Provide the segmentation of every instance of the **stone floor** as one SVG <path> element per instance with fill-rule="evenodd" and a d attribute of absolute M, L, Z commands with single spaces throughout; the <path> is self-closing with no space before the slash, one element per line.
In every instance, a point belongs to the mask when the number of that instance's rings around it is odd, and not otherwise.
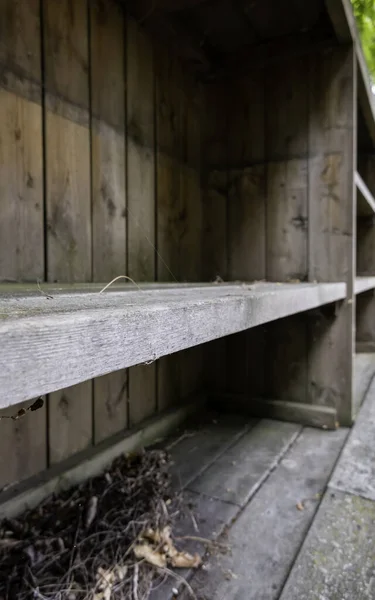
<path fill-rule="evenodd" d="M 375 357 L 358 354 L 355 384 L 356 404 L 360 412 L 352 430 L 325 431 L 277 421 L 210 416 L 206 422 L 183 432 L 168 444 L 175 461 L 174 471 L 175 485 L 182 490 L 187 508 L 179 519 L 175 534 L 217 539 L 227 545 L 229 551 L 205 553 L 199 542 L 187 541 L 189 550 L 200 551 L 204 558 L 204 567 L 196 571 L 178 573 L 185 579 L 165 581 L 152 592 L 151 600 L 189 599 L 210 600 L 352 600 L 375 599 L 375 378 Z"/>

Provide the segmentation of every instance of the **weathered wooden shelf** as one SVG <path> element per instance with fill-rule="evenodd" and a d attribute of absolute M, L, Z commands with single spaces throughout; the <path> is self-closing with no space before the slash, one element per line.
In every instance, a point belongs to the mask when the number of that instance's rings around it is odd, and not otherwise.
<path fill-rule="evenodd" d="M 144 286 L 141 290 L 109 291 L 103 294 L 55 291 L 50 298 L 40 293 L 11 292 L 0 294 L 0 407 L 5 407 L 124 368 L 154 360 L 160 357 L 268 322 L 343 299 L 346 295 L 346 283 L 280 284 L 274 283 L 189 285 L 164 287 Z"/>
<path fill-rule="evenodd" d="M 354 286 L 355 294 L 360 294 L 366 292 L 366 291 L 375 290 L 375 276 L 371 276 L 373 277 L 356 277 Z"/>
<path fill-rule="evenodd" d="M 355 172 L 355 182 L 357 190 L 357 216 L 370 216 L 375 215 L 375 199 L 367 186 L 358 172 Z"/>

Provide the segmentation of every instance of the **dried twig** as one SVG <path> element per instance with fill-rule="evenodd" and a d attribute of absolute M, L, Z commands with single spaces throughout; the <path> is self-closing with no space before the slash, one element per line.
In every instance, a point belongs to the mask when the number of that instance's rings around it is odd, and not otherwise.
<path fill-rule="evenodd" d="M 124 279 L 128 280 L 132 283 L 141 291 L 142 291 L 140 287 L 133 279 L 129 277 L 124 275 L 119 275 L 121 276 L 118 276 L 109 282 L 103 289 L 98 292 L 100 294 L 102 293 L 108 288 L 115 282 L 120 279 Z"/>

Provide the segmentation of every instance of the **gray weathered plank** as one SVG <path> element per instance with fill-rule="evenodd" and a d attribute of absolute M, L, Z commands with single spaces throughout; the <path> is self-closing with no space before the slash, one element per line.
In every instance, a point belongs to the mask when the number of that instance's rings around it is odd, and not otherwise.
<path fill-rule="evenodd" d="M 90 19 L 90 61 L 91 73 L 90 82 L 92 117 L 91 122 L 92 219 L 93 223 L 93 277 L 95 281 L 110 280 L 120 275 L 126 274 L 126 196 L 125 173 L 125 149 L 124 32 L 124 15 L 122 9 L 112 0 L 104 4 L 98 0 L 89 3 Z M 93 382 L 94 402 L 94 444 L 125 428 L 127 424 L 127 371 L 120 371 L 100 378 Z"/>
<path fill-rule="evenodd" d="M 56 294 L 51 300 L 42 295 L 21 298 L 3 297 L 0 302 L 0 333 L 2 341 L 0 352 L 0 386 L 3 391 L 2 406 L 6 406 L 123 368 L 141 363 L 279 318 L 337 300 L 345 296 L 346 284 L 305 284 L 287 285 L 267 284 L 216 286 L 197 288 L 177 288 L 131 292 L 108 292 L 104 294 Z"/>
<path fill-rule="evenodd" d="M 305 429 L 276 469 L 236 520 L 228 535 L 228 542 L 231 547 L 230 555 L 210 557 L 207 569 L 196 574 L 191 584 L 195 592 L 201 597 L 214 600 L 276 600 L 315 513 L 319 495 L 325 486 L 338 454 L 344 442 L 347 432 L 343 429 L 332 432 L 322 432 L 317 430 Z M 304 502 L 304 510 L 298 510 L 296 504 Z M 182 593 L 179 597 L 184 600 L 188 598 L 188 594 Z"/>
<path fill-rule="evenodd" d="M 0 87 L 0 280 L 17 281 L 33 281 L 44 276 L 43 234 L 44 230 L 43 203 L 44 199 L 41 86 L 40 15 L 39 0 L 26 0 L 20 3 L 9 0 L 3 0 L 0 7 L 0 58 L 2 75 Z M 47 465 L 46 410 L 44 406 L 40 411 L 28 414 L 26 418 L 16 421 L 4 418 L 10 411 L 0 411 L 0 487 L 27 478 L 44 469 Z"/>
<path fill-rule="evenodd" d="M 152 42 L 134 20 L 127 18 L 127 98 L 127 172 L 128 244 L 128 275 L 138 282 L 155 280 L 155 203 L 156 199 L 155 180 L 155 156 L 154 63 Z M 156 408 L 156 364 L 138 365 L 129 370 L 129 421 L 131 426 L 140 422 L 155 412 Z"/>
<path fill-rule="evenodd" d="M 295 440 L 301 430 L 300 426 L 288 423 L 281 423 L 276 421 L 262 420 L 253 428 L 232 445 L 193 481 L 188 486 L 190 490 L 240 506 L 244 506 L 259 488 L 270 473 L 275 467 L 288 448 Z"/>
<path fill-rule="evenodd" d="M 375 420 L 375 382 L 373 381 L 367 394 L 366 398 L 342 455 L 330 482 L 330 487 L 336 489 L 360 495 L 371 500 L 375 500 L 375 447 L 374 442 Z"/>
<path fill-rule="evenodd" d="M 375 212 L 375 200 L 370 190 L 361 176 L 357 171 L 354 175 L 357 192 L 357 215 L 362 216 L 373 216 Z"/>
<path fill-rule="evenodd" d="M 73 4 L 66 0 L 56 3 L 42 0 L 44 45 L 45 157 L 46 204 L 47 228 L 46 235 L 47 281 L 90 281 L 92 277 L 91 181 L 90 173 L 89 90 L 89 79 L 88 14 L 86 0 L 78 0 Z M 49 441 L 51 446 L 49 456 L 51 462 L 65 458 L 91 444 L 92 440 L 92 386 L 88 382 L 73 389 L 67 380 L 62 387 L 70 387 L 67 391 L 50 395 L 49 401 Z M 57 387 L 48 389 L 53 393 Z M 60 368 L 64 368 L 64 358 Z"/>
<path fill-rule="evenodd" d="M 375 504 L 362 498 L 338 492 L 326 494 L 315 520 L 284 588 L 280 600 L 328 600 L 332 599 L 349 600 L 366 600 L 375 597 L 374 558 L 373 541 L 375 537 Z"/>
<path fill-rule="evenodd" d="M 197 429 L 192 428 L 183 433 L 179 442 L 175 444 L 173 442 L 169 450 L 174 462 L 173 473 L 177 488 L 181 489 L 187 486 L 220 457 L 232 445 L 245 434 L 247 430 L 255 425 L 256 419 L 247 418 L 232 416 L 218 416 L 210 423 L 205 424 Z M 195 485 L 191 489 L 195 490 Z"/>
<path fill-rule="evenodd" d="M 375 277 L 373 276 L 369 277 L 365 277 L 361 276 L 363 277 L 356 277 L 355 280 L 354 286 L 355 294 L 360 294 L 367 291 L 374 290 L 375 288 Z"/>
<path fill-rule="evenodd" d="M 308 348 L 308 383 L 307 394 L 309 402 L 337 407 L 340 423 L 347 426 L 352 424 L 352 363 L 354 352 L 354 329 L 353 324 L 355 300 L 353 286 L 355 263 L 355 197 L 354 174 L 356 159 L 355 145 L 356 139 L 356 63 L 353 47 L 339 47 L 323 58 L 319 55 L 311 57 L 309 80 L 309 172 L 308 190 L 309 206 L 308 236 L 309 240 L 309 279 L 313 281 L 347 281 L 347 301 L 337 307 L 337 313 L 326 318 L 321 314 L 309 321 Z"/>
<path fill-rule="evenodd" d="M 361 353 L 354 356 L 354 389 L 353 393 L 354 413 L 356 415 L 369 389 L 372 380 L 375 374 L 375 355 L 372 353 Z"/>

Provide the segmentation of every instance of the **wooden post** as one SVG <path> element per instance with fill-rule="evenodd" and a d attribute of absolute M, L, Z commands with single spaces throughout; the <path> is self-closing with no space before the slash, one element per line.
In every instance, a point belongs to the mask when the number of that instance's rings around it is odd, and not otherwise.
<path fill-rule="evenodd" d="M 352 376 L 354 345 L 354 334 L 353 319 L 355 300 L 353 292 L 353 280 L 355 272 L 355 229 L 353 225 L 355 217 L 354 174 L 356 167 L 356 62 L 353 47 L 340 47 L 323 56 L 319 55 L 311 59 L 309 114 L 309 280 L 314 281 L 345 281 L 347 285 L 347 300 L 330 311 L 321 311 L 310 319 L 308 345 L 308 402 L 337 409 L 338 424 L 349 427 L 352 422 Z"/>
<path fill-rule="evenodd" d="M 356 299 L 356 348 L 358 352 L 375 352 L 375 296 L 373 290 L 366 293 L 358 295 Z M 357 216 L 357 276 L 375 276 L 375 215 L 368 217 Z M 358 166 L 358 170 L 370 191 L 374 196 L 375 192 L 375 156 L 371 155 L 359 156 Z"/>

